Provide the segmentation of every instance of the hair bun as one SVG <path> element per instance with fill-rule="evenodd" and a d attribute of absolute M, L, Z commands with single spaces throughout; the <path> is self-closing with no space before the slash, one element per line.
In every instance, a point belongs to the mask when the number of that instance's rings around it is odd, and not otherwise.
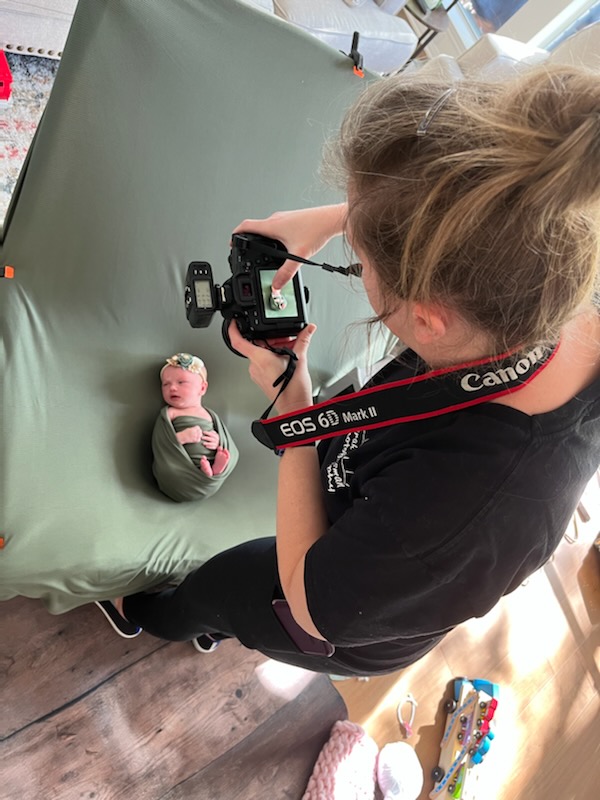
<path fill-rule="evenodd" d="M 498 109 L 504 112 L 507 131 L 510 135 L 516 165 L 520 160 L 523 171 L 520 183 L 525 187 L 524 202 L 557 213 L 572 209 L 581 210 L 600 201 L 600 75 L 584 68 L 553 66 L 551 70 L 536 70 L 524 74 L 521 79 L 506 86 L 506 91 L 498 97 Z"/>

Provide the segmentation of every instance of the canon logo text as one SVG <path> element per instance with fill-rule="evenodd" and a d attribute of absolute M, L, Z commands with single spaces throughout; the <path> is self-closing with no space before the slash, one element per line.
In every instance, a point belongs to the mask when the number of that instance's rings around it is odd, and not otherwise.
<path fill-rule="evenodd" d="M 509 383 L 517 380 L 527 374 L 533 366 L 543 358 L 544 354 L 543 348 L 537 347 L 532 350 L 512 366 L 480 374 L 474 372 L 466 374 L 461 380 L 461 386 L 464 391 L 471 392 L 475 392 L 480 390 L 484 387 L 490 387 Z"/>

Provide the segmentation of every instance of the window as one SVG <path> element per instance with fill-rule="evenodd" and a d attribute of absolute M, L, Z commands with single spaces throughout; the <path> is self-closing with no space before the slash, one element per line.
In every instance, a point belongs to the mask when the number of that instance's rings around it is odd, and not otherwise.
<path fill-rule="evenodd" d="M 463 51 L 474 43 L 483 33 L 498 33 L 522 42 L 545 48 L 558 43 L 558 39 L 565 31 L 576 32 L 578 23 L 582 27 L 598 19 L 598 0 L 461 0 L 450 12 L 455 38 L 460 39 Z"/>
<path fill-rule="evenodd" d="M 593 6 L 579 16 L 576 20 L 563 30 L 550 42 L 546 46 L 548 50 L 552 50 L 576 32 L 587 26 L 600 21 L 600 0 L 596 0 Z"/>
<path fill-rule="evenodd" d="M 526 0 L 461 0 L 461 5 L 468 14 L 468 18 L 476 32 L 483 33 L 493 33 L 498 31 L 513 15 L 517 11 L 528 1 Z"/>

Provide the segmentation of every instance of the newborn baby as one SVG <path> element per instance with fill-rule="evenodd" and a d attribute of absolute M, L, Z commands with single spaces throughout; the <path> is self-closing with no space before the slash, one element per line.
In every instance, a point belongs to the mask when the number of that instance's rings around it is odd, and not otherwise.
<path fill-rule="evenodd" d="M 207 476 L 218 476 L 223 472 L 230 460 L 230 453 L 220 442 L 211 413 L 202 406 L 202 399 L 208 388 L 206 367 L 201 359 L 186 353 L 179 353 L 167 359 L 160 373 L 163 400 L 167 403 L 167 415 L 175 430 L 177 439 L 184 447 L 194 464 Z"/>
<path fill-rule="evenodd" d="M 201 359 L 188 353 L 179 353 L 167 359 L 160 372 L 163 398 L 167 405 L 163 406 L 155 423 L 152 435 L 153 464 L 152 470 L 160 490 L 172 500 L 179 502 L 206 499 L 217 492 L 234 469 L 240 455 L 230 433 L 221 418 L 212 410 L 204 407 L 202 401 L 208 387 L 206 367 Z"/>

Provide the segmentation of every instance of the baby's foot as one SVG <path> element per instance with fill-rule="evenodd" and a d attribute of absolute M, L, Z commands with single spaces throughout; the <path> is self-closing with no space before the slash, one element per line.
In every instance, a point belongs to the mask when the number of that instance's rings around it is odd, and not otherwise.
<path fill-rule="evenodd" d="M 213 463 L 212 470 L 213 475 L 218 475 L 222 473 L 226 467 L 228 463 L 230 458 L 230 454 L 228 450 L 222 447 L 218 447 L 216 455 Z"/>
<path fill-rule="evenodd" d="M 199 468 L 206 476 L 212 477 L 214 473 L 213 469 L 210 464 L 209 460 L 205 456 L 201 456 Z"/>

